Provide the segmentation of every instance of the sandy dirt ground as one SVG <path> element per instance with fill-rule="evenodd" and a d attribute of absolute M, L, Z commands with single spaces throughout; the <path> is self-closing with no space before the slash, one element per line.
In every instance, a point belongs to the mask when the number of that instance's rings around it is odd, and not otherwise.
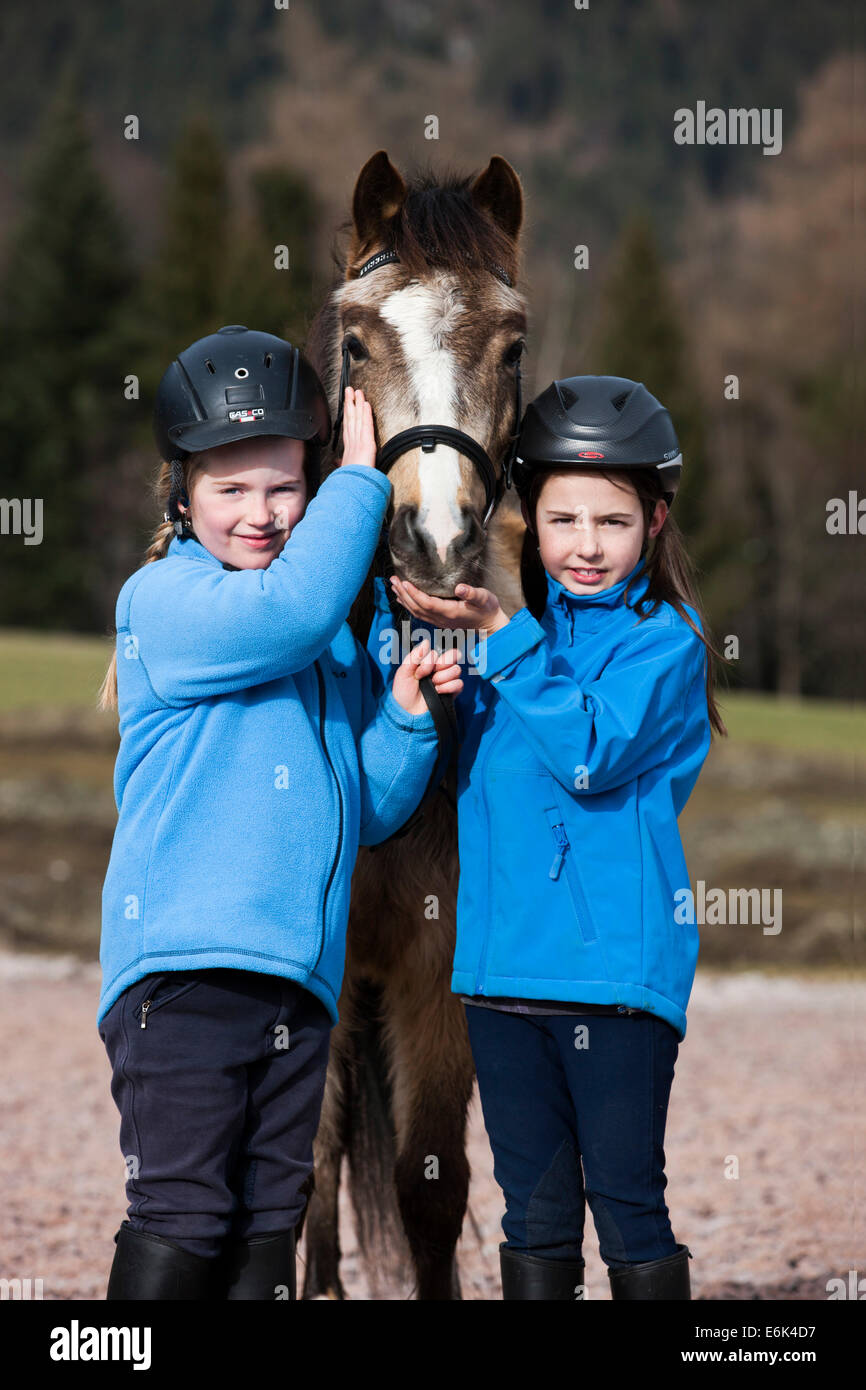
<path fill-rule="evenodd" d="M 674 1081 L 667 1131 L 667 1198 L 676 1239 L 689 1244 L 694 1299 L 828 1299 L 828 1280 L 866 1275 L 866 1022 L 866 981 L 716 974 L 699 968 Z M 110 1066 L 94 1024 L 100 971 L 73 958 L 0 954 L 0 1055 L 2 1059 L 2 1174 L 0 1192 L 0 1276 L 42 1279 L 44 1299 L 103 1299 L 116 1229 L 125 1215 L 124 1168 L 118 1145 L 118 1118 L 109 1090 Z M 503 1205 L 476 1093 L 472 1107 L 469 1149 L 472 1174 L 470 1206 L 458 1252 L 464 1299 L 499 1299 L 498 1256 Z M 343 1278 L 349 1298 L 370 1299 L 346 1198 L 342 1215 Z M 588 1214 L 585 1245 L 587 1298 L 609 1299 L 606 1273 Z M 377 1296 L 406 1299 L 410 1289 L 392 1281 Z"/>

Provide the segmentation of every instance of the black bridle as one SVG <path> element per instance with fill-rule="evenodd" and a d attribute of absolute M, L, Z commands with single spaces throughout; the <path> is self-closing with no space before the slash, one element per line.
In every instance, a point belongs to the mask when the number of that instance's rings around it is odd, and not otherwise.
<path fill-rule="evenodd" d="M 511 486 L 511 476 L 522 412 L 520 360 L 516 361 L 515 423 L 502 473 L 498 476 L 488 453 L 474 438 L 454 427 L 428 424 L 410 427 L 389 439 L 377 451 L 375 467 L 386 475 L 399 456 L 420 445 L 423 452 L 431 452 L 440 444 L 452 447 L 472 461 L 482 480 L 485 490 L 485 512 L 481 528 L 485 530 L 507 486 Z M 438 738 L 438 756 L 422 799 L 412 816 L 401 828 L 379 844 L 402 838 L 416 825 L 428 803 L 437 790 L 441 790 L 452 809 L 456 810 L 458 730 L 453 696 L 439 696 L 429 675 L 418 682 L 433 719 Z M 350 381 L 351 353 L 344 344 L 336 417 L 331 447 L 337 448 L 342 426 L 345 390 Z M 358 272 L 359 279 L 384 264 L 400 262 L 396 252 L 387 250 L 376 253 L 363 264 Z M 384 571 L 389 529 L 384 524 L 374 562 L 375 569 Z M 502 266 L 490 265 L 490 272 L 511 288 L 513 282 Z"/>
<path fill-rule="evenodd" d="M 478 441 L 464 432 L 451 426 L 431 424 L 419 424 L 400 432 L 384 443 L 377 452 L 375 468 L 387 474 L 397 459 L 419 445 L 424 453 L 433 452 L 438 444 L 450 446 L 471 460 L 480 476 L 485 488 L 485 512 L 481 527 L 485 530 L 507 486 L 511 486 L 511 477 L 522 411 L 521 372 L 519 359 L 515 364 L 515 423 L 502 473 L 498 476 L 488 453 Z M 342 363 L 332 447 L 337 449 L 342 427 L 343 404 L 351 367 L 351 356 L 348 346 L 344 345 L 342 351 Z M 384 264 L 400 262 L 396 252 L 388 250 L 376 253 L 363 264 L 356 275 L 360 278 Z M 491 264 L 490 271 L 509 287 L 514 283 L 503 267 Z"/>

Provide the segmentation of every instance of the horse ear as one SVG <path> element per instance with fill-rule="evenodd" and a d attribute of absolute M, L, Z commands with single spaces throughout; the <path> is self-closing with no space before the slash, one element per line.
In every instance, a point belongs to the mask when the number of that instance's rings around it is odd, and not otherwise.
<path fill-rule="evenodd" d="M 380 238 L 385 223 L 392 220 L 399 212 L 406 198 L 407 188 L 401 175 L 391 162 L 385 150 L 379 150 L 367 160 L 360 172 L 354 189 L 353 200 L 354 243 L 351 258 L 373 245 Z"/>
<path fill-rule="evenodd" d="M 469 193 L 476 206 L 489 214 L 499 227 L 513 240 L 517 238 L 523 219 L 523 197 L 521 183 L 510 162 L 495 154 L 484 171 L 480 173 L 470 186 Z"/>

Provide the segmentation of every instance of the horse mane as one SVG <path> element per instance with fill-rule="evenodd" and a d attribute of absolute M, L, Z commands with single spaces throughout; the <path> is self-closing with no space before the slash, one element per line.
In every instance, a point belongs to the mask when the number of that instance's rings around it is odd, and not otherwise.
<path fill-rule="evenodd" d="M 431 267 L 461 271 L 486 268 L 492 264 L 505 265 L 514 258 L 514 242 L 473 200 L 469 189 L 478 173 L 462 175 L 452 170 L 436 170 L 429 164 L 415 169 L 406 178 L 407 194 L 398 214 L 383 228 L 383 249 L 395 251 L 409 275 L 414 276 Z M 338 228 L 331 255 L 339 280 L 344 281 L 348 258 L 345 245 L 353 229 L 352 218 L 347 218 Z"/>

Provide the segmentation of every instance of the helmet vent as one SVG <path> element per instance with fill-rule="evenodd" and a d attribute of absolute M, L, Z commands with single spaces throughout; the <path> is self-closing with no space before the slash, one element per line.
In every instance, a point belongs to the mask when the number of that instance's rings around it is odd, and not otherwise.
<path fill-rule="evenodd" d="M 568 387 L 564 386 L 559 386 L 559 392 L 560 398 L 565 409 L 569 408 L 577 402 L 579 398 L 578 394 Z"/>
<path fill-rule="evenodd" d="M 206 359 L 205 363 L 206 367 L 211 374 L 216 374 L 216 370 L 213 363 L 210 359 Z"/>
<path fill-rule="evenodd" d="M 249 377 L 249 372 L 247 368 L 243 367 L 239 367 L 235 369 L 234 375 L 237 379 L 242 380 Z"/>
<path fill-rule="evenodd" d="M 264 359 L 264 365 L 266 368 L 270 368 L 272 360 L 272 355 L 270 352 L 265 355 Z"/>
<path fill-rule="evenodd" d="M 611 404 L 618 412 L 622 410 L 632 391 L 627 391 L 622 393 L 618 396 L 612 399 Z"/>

